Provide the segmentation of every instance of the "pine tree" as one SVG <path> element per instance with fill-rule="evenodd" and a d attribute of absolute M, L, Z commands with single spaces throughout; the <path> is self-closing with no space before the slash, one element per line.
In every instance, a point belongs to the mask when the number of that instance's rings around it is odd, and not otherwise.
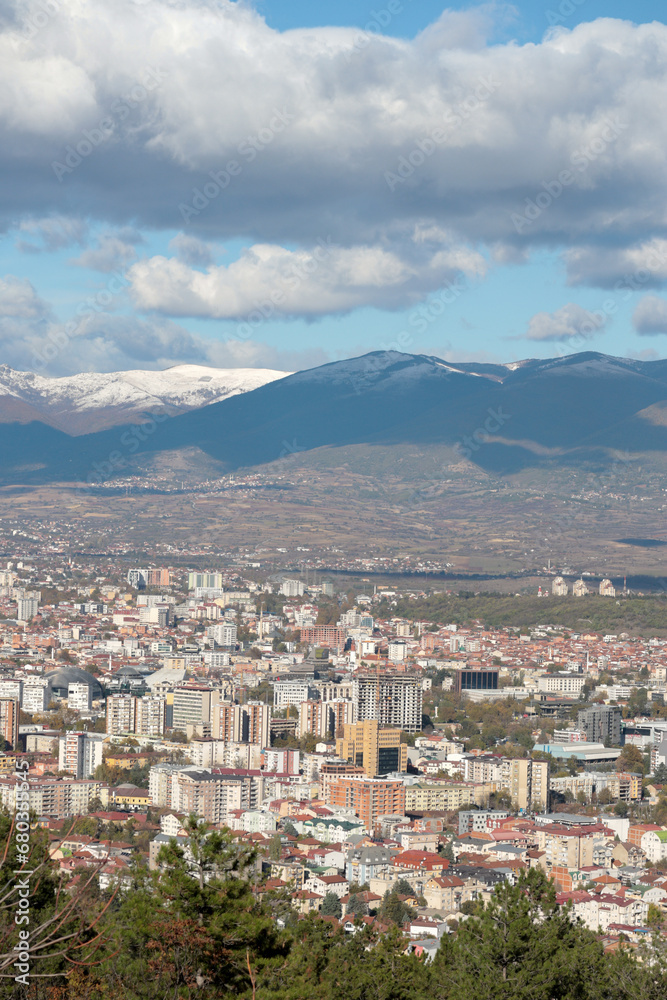
<path fill-rule="evenodd" d="M 339 898 L 335 893 L 329 892 L 324 896 L 320 911 L 323 916 L 333 916 L 340 918 L 342 911 L 342 906 Z"/>
<path fill-rule="evenodd" d="M 224 990 L 242 994 L 251 987 L 251 980 L 270 973 L 271 964 L 283 960 L 288 950 L 287 942 L 255 899 L 248 876 L 255 863 L 254 852 L 233 843 L 229 834 L 209 829 L 208 824 L 191 815 L 186 825 L 188 841 L 186 848 L 173 841 L 159 850 L 156 873 L 137 872 L 135 889 L 126 895 L 117 915 L 118 936 L 121 942 L 120 954 L 110 958 L 103 968 L 103 977 L 114 985 L 116 995 L 126 1000 L 159 1000 L 168 995 L 179 997 L 193 990 L 203 1000 L 224 995 Z"/>
<path fill-rule="evenodd" d="M 408 920 L 415 916 L 415 910 L 400 899 L 394 888 L 392 892 L 387 891 L 384 896 L 378 911 L 378 915 L 381 919 L 390 921 L 400 927 Z"/>
<path fill-rule="evenodd" d="M 661 763 L 656 769 L 653 776 L 653 780 L 659 784 L 663 784 L 667 783 L 667 765 Z"/>
<path fill-rule="evenodd" d="M 440 852 L 443 858 L 444 858 L 452 863 L 456 860 L 455 859 L 451 840 L 447 839 Z"/>
<path fill-rule="evenodd" d="M 369 910 L 367 904 L 360 894 L 357 894 L 352 896 L 346 908 L 347 914 L 354 916 L 363 916 L 368 915 Z"/>
<path fill-rule="evenodd" d="M 601 945 L 593 934 L 571 921 L 569 911 L 556 904 L 555 889 L 542 872 L 532 870 L 521 875 L 516 885 L 504 883 L 497 887 L 491 900 L 481 913 L 461 922 L 456 939 L 443 941 L 434 965 L 441 983 L 436 996 L 450 1000 L 464 997 L 468 1000 L 583 1000 L 598 995 L 594 993 L 605 979 L 605 959 Z"/>

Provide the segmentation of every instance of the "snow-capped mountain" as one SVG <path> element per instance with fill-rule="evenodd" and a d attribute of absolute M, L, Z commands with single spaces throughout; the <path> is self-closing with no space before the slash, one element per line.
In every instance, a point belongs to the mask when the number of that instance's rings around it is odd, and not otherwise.
<path fill-rule="evenodd" d="M 195 365 L 179 365 L 163 371 L 132 370 L 102 374 L 85 373 L 59 378 L 49 378 L 33 373 L 16 371 L 5 365 L 0 365 L 0 422 L 38 420 L 71 434 L 82 434 L 137 420 L 147 413 L 167 411 L 172 414 L 198 408 L 252 390 L 291 373 L 265 369 L 220 369 Z"/>
<path fill-rule="evenodd" d="M 440 458 L 424 458 L 429 474 L 465 460 L 498 474 L 539 466 L 600 468 L 618 461 L 619 452 L 661 469 L 667 459 L 667 360 L 646 362 L 587 352 L 566 357 L 497 365 L 474 362 L 443 362 L 442 358 L 380 351 L 289 375 L 280 372 L 232 371 L 188 367 L 161 372 L 128 372 L 110 376 L 84 375 L 62 380 L 46 380 L 0 370 L 0 382 L 14 391 L 0 396 L 0 404 L 23 408 L 33 416 L 15 416 L 11 431 L 0 434 L 0 482 L 93 482 L 110 454 L 120 455 L 123 470 L 178 452 L 182 462 L 206 460 L 222 470 L 254 467 L 323 449 L 335 459 L 336 448 L 361 447 L 372 466 L 374 450 L 399 445 L 438 447 Z M 139 422 L 162 407 L 172 419 L 153 422 L 150 434 L 134 435 L 135 428 L 117 426 L 122 418 L 127 424 Z M 104 430 L 91 425 L 104 419 Z M 78 392 L 66 391 L 73 382 Z M 56 394 L 64 382 L 64 396 Z"/>

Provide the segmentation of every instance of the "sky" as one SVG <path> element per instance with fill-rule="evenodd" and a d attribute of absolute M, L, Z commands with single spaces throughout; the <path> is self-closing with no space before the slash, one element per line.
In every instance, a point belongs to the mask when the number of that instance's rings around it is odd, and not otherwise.
<path fill-rule="evenodd" d="M 447 360 L 506 362 L 592 350 L 645 360 L 667 357 L 667 121 L 667 35 L 662 4 L 565 0 L 449 5 L 429 0 L 297 0 L 0 0 L 0 364 L 53 377 L 85 371 L 160 369 L 183 363 L 292 371 L 381 349 L 436 355 Z"/>

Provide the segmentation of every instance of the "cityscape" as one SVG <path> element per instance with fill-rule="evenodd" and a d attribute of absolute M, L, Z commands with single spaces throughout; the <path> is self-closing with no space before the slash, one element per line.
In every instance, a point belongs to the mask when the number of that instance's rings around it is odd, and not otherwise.
<path fill-rule="evenodd" d="M 0 1000 L 667 1000 L 667 24 L 660 0 L 512 0 L 381 0 L 1 0 L 0 26 Z"/>
<path fill-rule="evenodd" d="M 425 594 L 378 584 L 358 592 L 327 579 L 254 571 L 250 578 L 228 558 L 205 570 L 47 559 L 20 559 L 21 542 L 0 576 L 1 656 L 0 703 L 0 805 L 11 814 L 25 774 L 34 823 L 46 832 L 61 872 L 94 872 L 100 888 L 132 886 L 137 861 L 156 871 L 171 840 L 187 849 L 189 817 L 229 833 L 232 843 L 256 851 L 257 890 L 282 892 L 288 912 L 331 917 L 348 933 L 399 926 L 409 953 L 433 958 L 443 936 L 492 897 L 497 885 L 538 869 L 554 883 L 557 904 L 612 947 L 620 941 L 642 942 L 650 916 L 667 908 L 667 636 L 609 634 L 548 624 L 494 629 L 475 616 L 463 624 L 398 614 L 395 609 Z M 545 616 L 555 601 L 584 595 L 586 584 L 553 576 Z M 594 601 L 614 601 L 617 590 L 603 579 Z"/>

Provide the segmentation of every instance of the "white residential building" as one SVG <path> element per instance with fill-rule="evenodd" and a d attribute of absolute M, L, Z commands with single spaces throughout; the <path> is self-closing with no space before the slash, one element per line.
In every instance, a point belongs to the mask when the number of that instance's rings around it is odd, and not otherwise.
<path fill-rule="evenodd" d="M 306 701 L 315 696 L 308 683 L 299 681 L 276 681 L 274 685 L 274 708 L 278 709 L 282 709 L 292 705 L 297 706 Z"/>
<path fill-rule="evenodd" d="M 389 641 L 388 646 L 388 658 L 390 661 L 395 663 L 404 661 L 407 657 L 407 643 L 401 639 L 394 639 Z"/>
<path fill-rule="evenodd" d="M 17 620 L 26 622 L 29 621 L 37 615 L 39 610 L 39 599 L 34 597 L 19 597 L 17 601 Z"/>
<path fill-rule="evenodd" d="M 74 682 L 70 682 L 68 686 L 68 708 L 81 712 L 90 711 L 92 708 L 92 686 L 86 683 Z"/>
<path fill-rule="evenodd" d="M 578 697 L 585 683 L 585 677 L 581 674 L 562 673 L 555 673 L 545 674 L 537 679 L 537 687 L 538 691 L 543 692 L 556 693 L 565 695 Z"/>
<path fill-rule="evenodd" d="M 20 702 L 22 699 L 22 694 L 23 682 L 19 679 L 4 679 L 0 681 L 0 698 L 9 698 L 18 700 Z"/>
<path fill-rule="evenodd" d="M 655 864 L 667 858 L 667 831 L 662 830 L 658 831 L 650 831 L 644 834 L 641 838 L 640 845 L 650 863 Z"/>
<path fill-rule="evenodd" d="M 103 748 L 106 738 L 104 734 L 81 732 L 69 732 L 59 739 L 59 770 L 68 772 L 77 778 L 92 778 L 97 767 L 103 763 Z"/>
<path fill-rule="evenodd" d="M 207 635 L 215 641 L 217 645 L 225 647 L 231 647 L 236 646 L 238 630 L 237 625 L 229 622 L 225 622 L 211 627 L 207 630 Z"/>
<path fill-rule="evenodd" d="M 46 710 L 52 698 L 52 690 L 50 685 L 50 681 L 44 678 L 30 678 L 23 684 L 21 707 L 25 712 L 31 714 L 40 713 Z"/>

